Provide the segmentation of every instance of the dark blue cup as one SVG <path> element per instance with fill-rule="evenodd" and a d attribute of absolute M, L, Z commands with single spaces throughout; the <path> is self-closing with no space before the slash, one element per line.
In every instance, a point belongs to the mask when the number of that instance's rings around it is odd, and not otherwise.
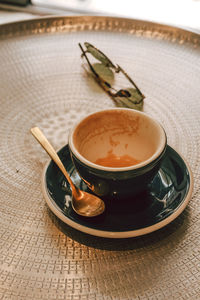
<path fill-rule="evenodd" d="M 167 146 L 167 140 L 165 132 L 161 125 L 155 120 L 146 114 L 132 109 L 120 108 L 114 108 L 112 109 L 102 110 L 91 114 L 83 118 L 79 123 L 74 126 L 69 135 L 69 147 L 73 163 L 80 176 L 90 189 L 97 195 L 106 199 L 117 201 L 133 198 L 138 194 L 145 191 L 157 172 L 159 168 Z"/>

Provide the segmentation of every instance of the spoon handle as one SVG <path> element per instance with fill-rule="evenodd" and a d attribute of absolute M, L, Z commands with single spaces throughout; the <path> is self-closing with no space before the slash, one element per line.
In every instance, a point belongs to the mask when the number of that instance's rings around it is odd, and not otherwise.
<path fill-rule="evenodd" d="M 52 159 L 60 169 L 65 176 L 68 181 L 69 182 L 71 187 L 73 190 L 76 189 L 73 183 L 64 166 L 56 152 L 52 146 L 42 132 L 38 127 L 33 127 L 35 128 L 31 128 L 31 130 L 30 130 L 32 134 L 44 149 L 47 153 Z"/>

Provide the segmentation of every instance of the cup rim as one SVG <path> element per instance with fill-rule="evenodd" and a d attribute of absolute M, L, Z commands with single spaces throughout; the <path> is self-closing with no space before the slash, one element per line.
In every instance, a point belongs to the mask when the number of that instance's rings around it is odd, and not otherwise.
<path fill-rule="evenodd" d="M 142 168 L 148 165 L 157 159 L 161 155 L 165 148 L 167 144 L 167 138 L 166 133 L 162 125 L 156 120 L 155 119 L 144 112 L 128 108 L 108 108 L 110 109 L 105 109 L 96 111 L 89 114 L 88 114 L 80 119 L 71 129 L 69 133 L 68 142 L 69 148 L 73 155 L 80 161 L 87 166 L 96 169 L 108 172 L 123 172 L 135 170 Z M 100 113 L 110 111 L 114 111 L 112 110 L 116 110 L 121 111 L 119 110 L 128 111 L 135 111 L 133 112 L 139 115 L 143 115 L 146 117 L 158 127 L 161 134 L 161 141 L 159 146 L 152 156 L 145 160 L 137 164 L 125 167 L 108 167 L 96 164 L 90 161 L 80 154 L 75 147 L 73 141 L 73 134 L 81 122 L 93 115 Z"/>

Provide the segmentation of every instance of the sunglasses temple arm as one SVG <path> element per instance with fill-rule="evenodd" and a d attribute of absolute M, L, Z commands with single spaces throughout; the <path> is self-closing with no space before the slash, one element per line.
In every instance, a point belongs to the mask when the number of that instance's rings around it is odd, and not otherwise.
<path fill-rule="evenodd" d="M 144 100 L 145 97 L 140 90 L 133 80 L 129 77 L 127 73 L 118 65 L 117 65 L 120 71 L 124 74 L 127 79 L 131 82 L 138 92 L 143 98 Z"/>

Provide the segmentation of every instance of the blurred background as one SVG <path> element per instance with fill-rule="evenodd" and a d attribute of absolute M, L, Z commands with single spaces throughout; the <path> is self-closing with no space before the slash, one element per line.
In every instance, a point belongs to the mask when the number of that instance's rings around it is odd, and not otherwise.
<path fill-rule="evenodd" d="M 107 15 L 151 21 L 175 26 L 188 28 L 200 32 L 200 0 L 0 0 L 0 23 L 2 23 L 24 19 L 34 18 L 39 16 L 56 15 Z"/>

